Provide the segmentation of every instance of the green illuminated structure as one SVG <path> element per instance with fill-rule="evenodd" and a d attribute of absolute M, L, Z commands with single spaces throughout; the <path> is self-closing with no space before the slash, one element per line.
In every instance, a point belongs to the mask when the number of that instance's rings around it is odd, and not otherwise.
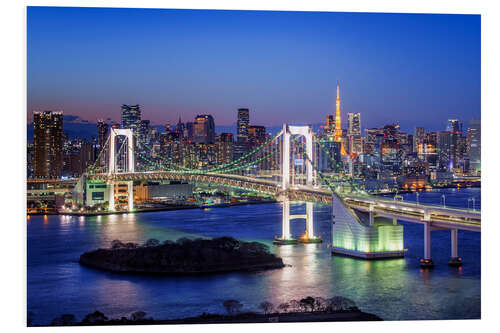
<path fill-rule="evenodd" d="M 341 200 L 334 193 L 333 198 L 333 213 L 334 215 L 332 229 L 332 253 L 337 254 L 369 259 L 395 258 L 404 256 L 403 233 L 403 226 L 392 220 L 382 217 L 370 217 L 370 214 L 357 211 L 346 207 Z"/>

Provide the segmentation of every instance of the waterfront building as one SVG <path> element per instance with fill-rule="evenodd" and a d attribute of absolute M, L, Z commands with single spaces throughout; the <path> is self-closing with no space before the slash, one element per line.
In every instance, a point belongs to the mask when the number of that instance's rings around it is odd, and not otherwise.
<path fill-rule="evenodd" d="M 40 112 L 34 111 L 34 126 L 34 158 L 33 162 L 34 168 L 34 177 L 39 178 L 58 178 L 62 176 L 63 162 L 63 156 L 62 149 L 63 143 L 62 139 L 63 133 L 63 117 L 62 112 L 56 112 L 48 111 Z"/>
<path fill-rule="evenodd" d="M 480 120 L 471 120 L 469 124 L 470 133 L 469 156 L 470 164 L 470 168 L 476 173 L 481 173 L 481 124 Z"/>
<path fill-rule="evenodd" d="M 449 131 L 439 131 L 438 136 L 437 151 L 439 160 L 438 165 L 439 171 L 452 171 L 454 164 L 453 160 L 454 158 L 454 153 L 455 149 L 454 142 L 454 133 Z"/>
<path fill-rule="evenodd" d="M 195 119 L 194 126 L 194 143 L 201 144 L 215 144 L 215 126 L 213 117 L 210 115 L 197 115 Z"/>
<path fill-rule="evenodd" d="M 131 128 L 136 134 L 139 129 L 141 120 L 141 112 L 140 105 L 127 105 L 123 104 L 121 108 L 122 114 L 122 119 L 121 117 L 122 124 L 122 128 L 126 129 Z"/>

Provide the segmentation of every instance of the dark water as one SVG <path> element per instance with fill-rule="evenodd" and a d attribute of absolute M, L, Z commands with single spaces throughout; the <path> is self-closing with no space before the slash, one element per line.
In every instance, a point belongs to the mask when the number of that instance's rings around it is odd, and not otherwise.
<path fill-rule="evenodd" d="M 267 300 L 275 304 L 310 295 L 328 297 L 339 295 L 352 298 L 363 311 L 374 313 L 387 320 L 480 318 L 480 233 L 459 231 L 459 254 L 465 260 L 461 269 L 447 267 L 450 251 L 450 231 L 432 231 L 432 256 L 436 266 L 432 271 L 420 270 L 418 260 L 423 254 L 423 226 L 404 222 L 404 241 L 407 251 L 405 259 L 378 261 L 366 261 L 342 257 L 331 257 L 326 245 L 331 241 L 331 206 L 315 206 L 315 230 L 326 240 L 324 244 L 272 247 L 271 239 L 281 231 L 281 207 L 278 203 L 203 210 L 190 210 L 90 217 L 39 216 L 30 218 L 27 223 L 28 233 L 28 311 L 34 312 L 34 324 L 50 323 L 51 319 L 64 313 L 73 313 L 81 320 L 85 314 L 98 310 L 110 317 L 126 316 L 135 311 L 141 310 L 158 319 L 177 318 L 197 315 L 203 312 L 223 312 L 222 302 L 229 298 L 240 300 L 246 310 L 256 310 L 260 302 Z M 82 267 L 77 262 L 80 253 L 100 247 L 108 247 L 112 240 L 142 242 L 152 237 L 161 240 L 200 235 L 207 236 L 229 235 L 244 240 L 257 240 L 267 244 L 292 267 L 257 273 L 241 273 L 196 277 L 155 277 L 118 275 Z M 422 192 L 418 201 L 440 204 L 442 192 L 446 194 L 446 205 L 467 207 L 467 198 L 476 197 L 476 208 L 480 207 L 480 189 L 447 190 Z M 292 224 L 292 233 L 300 236 L 306 226 L 298 220 Z M 296 212 L 305 211 L 305 205 L 291 205 Z M 415 199 L 415 194 L 406 194 L 405 200 Z"/>

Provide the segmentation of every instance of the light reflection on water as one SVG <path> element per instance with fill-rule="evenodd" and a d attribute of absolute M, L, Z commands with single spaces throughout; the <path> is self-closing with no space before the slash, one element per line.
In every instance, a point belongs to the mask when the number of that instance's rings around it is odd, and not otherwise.
<path fill-rule="evenodd" d="M 353 299 L 362 310 L 377 314 L 386 320 L 407 319 L 431 319 L 476 318 L 480 317 L 480 235 L 472 232 L 459 232 L 459 255 L 463 257 L 465 263 L 462 269 L 451 268 L 446 265 L 450 252 L 450 237 L 448 231 L 435 231 L 432 235 L 432 252 L 436 267 L 433 271 L 419 270 L 418 260 L 423 251 L 423 227 L 405 222 L 405 246 L 408 250 L 405 259 L 367 261 L 330 255 L 327 245 L 331 237 L 331 212 L 328 206 L 315 206 L 315 228 L 326 243 L 275 247 L 271 238 L 281 232 L 281 208 L 279 204 L 254 206 L 241 206 L 223 209 L 196 210 L 82 217 L 58 216 L 32 216 L 28 225 L 28 310 L 35 312 L 35 322 L 48 323 L 51 319 L 64 313 L 73 313 L 81 320 L 85 314 L 98 310 L 112 317 L 126 316 L 135 311 L 142 310 L 156 318 L 174 318 L 197 315 L 203 312 L 223 312 L 222 301 L 231 298 L 240 300 L 247 310 L 257 309 L 259 303 L 266 300 L 276 304 L 311 295 L 325 297 L 340 295 Z M 202 235 L 210 237 L 228 235 L 245 240 L 260 241 L 269 246 L 288 266 L 282 269 L 255 273 L 238 273 L 192 277 L 155 277 L 111 274 L 82 267 L 76 261 L 81 253 L 100 247 L 108 247 L 113 239 L 141 243 L 150 238 L 175 240 L 181 237 L 197 237 Z M 459 200 L 478 194 L 473 190 L 461 190 L 459 196 L 454 192 L 447 201 Z M 294 222 L 291 231 L 296 236 L 303 233 L 304 222 Z M 300 211 L 303 207 L 292 205 L 292 210 Z M 425 191 L 419 197 L 425 200 Z M 432 193 L 433 197 L 440 198 L 438 194 Z"/>

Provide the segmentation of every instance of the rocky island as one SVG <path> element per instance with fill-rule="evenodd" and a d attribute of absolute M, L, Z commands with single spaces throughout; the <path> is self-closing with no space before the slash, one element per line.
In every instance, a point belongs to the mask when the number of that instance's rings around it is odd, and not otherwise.
<path fill-rule="evenodd" d="M 282 259 L 270 253 L 266 245 L 256 242 L 243 242 L 230 237 L 221 237 L 212 239 L 195 239 L 181 238 L 175 242 L 167 240 L 162 243 L 154 239 L 149 240 L 141 246 L 134 243 L 123 243 L 117 240 L 113 241 L 111 248 L 99 249 L 81 254 L 79 264 L 116 273 L 133 273 L 179 275 L 186 275 L 219 273 L 239 271 L 255 271 L 285 267 Z"/>

